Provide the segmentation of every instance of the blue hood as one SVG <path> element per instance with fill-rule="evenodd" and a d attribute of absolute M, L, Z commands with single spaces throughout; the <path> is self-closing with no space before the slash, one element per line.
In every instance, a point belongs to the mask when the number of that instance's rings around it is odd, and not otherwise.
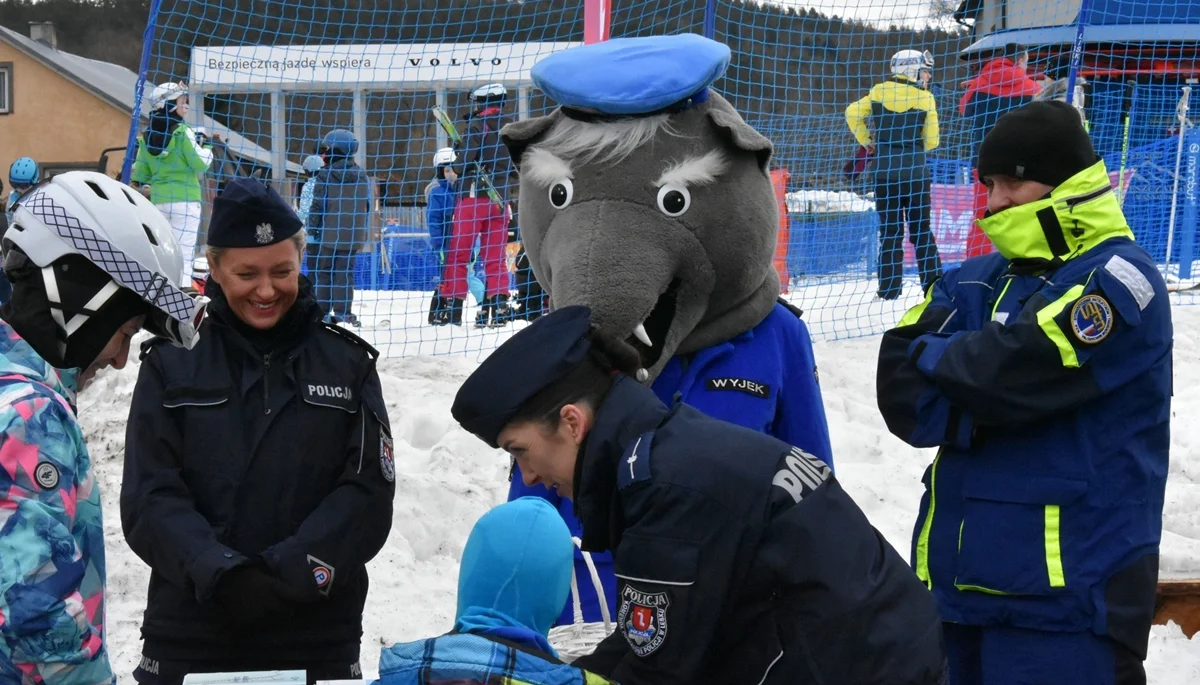
<path fill-rule="evenodd" d="M 477 521 L 467 541 L 461 561 L 455 631 L 469 633 L 482 633 L 508 628 L 526 628 L 545 638 L 562 610 L 570 591 L 574 548 L 568 528 L 555 508 L 542 498 L 523 497 L 494 508 Z"/>

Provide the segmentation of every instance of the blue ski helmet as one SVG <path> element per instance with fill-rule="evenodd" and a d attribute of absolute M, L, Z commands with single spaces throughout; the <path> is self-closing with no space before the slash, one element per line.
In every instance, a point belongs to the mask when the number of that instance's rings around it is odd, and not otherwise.
<path fill-rule="evenodd" d="M 329 154 L 340 157 L 348 157 L 352 156 L 357 152 L 358 146 L 358 142 L 355 136 L 350 131 L 343 129 L 334 129 L 325 135 L 320 144 L 320 151 L 324 154 Z"/>
<path fill-rule="evenodd" d="M 29 157 L 23 157 L 18 159 L 10 166 L 9 181 L 10 185 L 15 186 L 32 186 L 39 182 L 40 174 L 40 170 L 36 161 Z"/>

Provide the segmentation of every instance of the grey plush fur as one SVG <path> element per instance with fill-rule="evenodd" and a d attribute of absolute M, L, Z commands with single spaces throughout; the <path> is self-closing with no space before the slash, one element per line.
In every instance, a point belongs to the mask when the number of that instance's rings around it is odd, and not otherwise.
<path fill-rule="evenodd" d="M 519 230 L 534 273 L 556 307 L 578 304 L 590 306 L 595 324 L 628 335 L 654 311 L 661 296 L 676 282 L 673 317 L 656 316 L 647 327 L 654 349 L 642 350 L 651 382 L 673 355 L 690 353 L 730 339 L 760 323 L 775 306 L 780 284 L 772 263 L 778 227 L 777 203 L 768 173 L 772 143 L 748 125 L 725 99 L 713 91 L 705 103 L 679 113 L 616 123 L 579 122 L 556 110 L 547 116 L 509 124 L 500 133 L 520 171 Z M 674 219 L 659 209 L 659 181 L 689 177 L 690 209 Z M 573 187 L 573 198 L 561 209 L 551 205 L 550 192 L 564 175 Z"/>

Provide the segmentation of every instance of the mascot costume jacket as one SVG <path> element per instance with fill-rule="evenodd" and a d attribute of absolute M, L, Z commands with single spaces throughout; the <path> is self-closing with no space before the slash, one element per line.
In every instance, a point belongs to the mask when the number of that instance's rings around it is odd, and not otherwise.
<path fill-rule="evenodd" d="M 535 277 L 549 294 L 552 306 L 587 305 L 598 325 L 626 333 L 642 356 L 646 374 L 638 374 L 668 406 L 680 400 L 714 417 L 775 436 L 833 465 L 830 443 L 810 337 L 799 311 L 779 299 L 780 283 L 773 262 L 778 226 L 777 202 L 768 169 L 773 145 L 744 121 L 736 110 L 710 87 L 727 69 L 731 51 L 724 45 L 696 35 L 619 39 L 568 49 L 541 60 L 531 71 L 535 85 L 560 106 L 549 115 L 506 125 L 501 134 L 520 176 L 520 231 Z M 577 538 L 582 530 L 570 503 L 542 485 L 526 487 L 515 468 L 509 498 L 537 495 L 554 502 Z M 610 553 L 595 554 L 611 615 L 615 617 L 616 582 Z M 587 581 L 578 583 L 586 622 L 601 621 L 598 597 Z M 591 577 L 577 550 L 576 573 L 581 580 Z M 557 625 L 573 623 L 569 600 Z"/>

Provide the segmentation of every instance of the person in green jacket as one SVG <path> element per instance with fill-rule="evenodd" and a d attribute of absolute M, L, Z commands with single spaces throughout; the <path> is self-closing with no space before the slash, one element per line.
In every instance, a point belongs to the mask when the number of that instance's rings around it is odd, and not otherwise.
<path fill-rule="evenodd" d="M 202 202 L 200 175 L 207 171 L 213 159 L 212 147 L 205 134 L 190 127 L 184 120 L 188 112 L 189 100 L 186 84 L 181 83 L 166 83 L 156 87 L 151 96 L 150 126 L 138 139 L 138 149 L 131 178 L 134 183 L 149 186 L 151 200 L 170 222 L 175 231 L 183 258 L 182 283 L 192 282 L 197 238 L 201 220 Z"/>

